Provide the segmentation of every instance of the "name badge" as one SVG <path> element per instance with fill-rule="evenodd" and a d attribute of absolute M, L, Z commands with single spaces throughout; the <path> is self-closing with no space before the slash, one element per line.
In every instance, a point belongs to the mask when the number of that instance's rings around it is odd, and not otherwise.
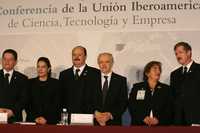
<path fill-rule="evenodd" d="M 137 93 L 136 100 L 144 100 L 145 96 L 145 90 L 138 90 Z"/>

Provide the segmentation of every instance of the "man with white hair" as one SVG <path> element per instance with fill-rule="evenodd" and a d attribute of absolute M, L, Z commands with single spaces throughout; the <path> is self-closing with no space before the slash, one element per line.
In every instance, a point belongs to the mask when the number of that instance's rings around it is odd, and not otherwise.
<path fill-rule="evenodd" d="M 108 125 L 120 125 L 122 124 L 121 119 L 122 115 L 125 110 L 126 109 L 128 96 L 127 91 L 127 82 L 126 78 L 113 72 L 112 69 L 114 61 L 113 58 L 112 54 L 108 53 L 100 53 L 98 57 L 98 63 L 101 73 L 99 74 L 99 78 L 98 87 L 94 96 L 95 106 L 95 116 L 96 124 L 99 125 L 103 126 Z"/>

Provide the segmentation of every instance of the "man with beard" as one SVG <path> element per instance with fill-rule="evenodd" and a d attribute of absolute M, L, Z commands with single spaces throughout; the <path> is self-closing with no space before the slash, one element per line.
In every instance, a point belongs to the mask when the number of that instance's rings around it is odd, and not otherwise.
<path fill-rule="evenodd" d="M 71 113 L 94 113 L 92 109 L 92 102 L 90 97 L 92 97 L 92 90 L 96 88 L 97 78 L 99 71 L 98 69 L 91 67 L 86 64 L 87 51 L 85 50 L 87 49 L 82 46 L 76 46 L 72 51 L 72 60 L 73 66 L 70 68 L 61 72 L 60 75 L 59 79 L 61 84 L 63 97 L 62 98 L 63 103 L 62 104 L 63 108 L 67 108 L 68 112 Z"/>
<path fill-rule="evenodd" d="M 171 73 L 170 84 L 174 92 L 174 121 L 176 125 L 185 125 L 200 124 L 200 108 L 199 104 L 200 98 L 200 64 L 198 64 L 192 60 L 192 49 L 190 45 L 188 43 L 184 42 L 178 42 L 174 47 L 175 54 L 177 59 L 178 63 L 183 65 Z"/>

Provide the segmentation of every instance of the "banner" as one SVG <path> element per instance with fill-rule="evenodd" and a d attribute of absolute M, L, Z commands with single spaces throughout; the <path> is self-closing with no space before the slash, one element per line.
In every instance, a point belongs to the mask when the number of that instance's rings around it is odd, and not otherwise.
<path fill-rule="evenodd" d="M 27 33 L 49 32 L 53 32 L 92 31 L 115 31 L 119 32 L 126 31 L 158 31 L 196 30 L 200 30 L 200 13 L 199 15 L 200 7 L 200 0 L 150 0 L 146 1 L 142 0 L 113 0 L 109 1 L 105 0 L 58 0 L 60 1 L 52 0 L 39 1 L 33 0 L 28 0 L 24 1 L 20 0 L 1 0 L 0 9 L 0 27 L 1 29 L 0 34 Z"/>

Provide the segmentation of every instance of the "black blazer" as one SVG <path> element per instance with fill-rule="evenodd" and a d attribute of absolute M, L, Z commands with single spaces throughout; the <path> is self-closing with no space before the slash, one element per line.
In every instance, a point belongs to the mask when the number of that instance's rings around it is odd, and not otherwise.
<path fill-rule="evenodd" d="M 152 110 L 154 117 L 158 118 L 159 122 L 159 125 L 166 125 L 171 124 L 172 120 L 172 95 L 171 90 L 168 85 L 158 82 L 158 83 L 154 92 L 152 96 L 152 93 L 150 89 L 149 90 L 148 83 L 146 82 L 142 82 L 140 83 L 134 84 L 129 97 L 129 102 L 128 107 L 131 117 L 132 121 L 132 125 L 145 125 L 145 123 L 143 121 L 146 116 L 150 116 L 150 111 Z M 140 99 L 139 101 L 137 98 L 137 92 L 142 90 L 146 91 L 145 92 L 144 100 Z"/>
<path fill-rule="evenodd" d="M 0 70 L 0 108 L 7 108 L 12 110 L 14 114 L 14 117 L 11 118 L 7 121 L 9 122 L 22 121 L 22 111 L 24 108 L 26 104 L 27 100 L 27 77 L 24 75 L 16 71 L 14 71 L 8 88 L 4 86 L 4 75 L 3 70 Z"/>
<path fill-rule="evenodd" d="M 90 99 L 91 101 L 92 92 L 89 91 L 92 90 L 96 88 L 97 82 L 97 76 L 99 72 L 99 70 L 97 69 L 86 65 L 78 80 L 75 79 L 75 76 L 73 71 L 73 67 L 70 68 L 61 72 L 60 75 L 59 79 L 61 84 L 62 90 L 62 107 L 66 107 L 70 114 L 71 113 L 94 113 L 92 112 L 91 103 Z"/>
<path fill-rule="evenodd" d="M 120 125 L 122 124 L 122 120 L 121 118 L 127 106 L 128 99 L 127 86 L 127 82 L 126 78 L 115 73 L 112 73 L 108 91 L 105 99 L 105 103 L 103 104 L 102 84 L 101 81 L 101 73 L 99 73 L 98 79 L 99 77 L 98 84 L 98 88 L 94 90 L 97 91 L 93 94 L 94 104 L 93 102 L 94 107 L 93 111 L 108 112 L 109 112 L 112 114 L 113 118 L 113 120 L 109 120 L 106 124 L 107 125 Z M 96 122 L 95 123 L 98 125 Z"/>
<path fill-rule="evenodd" d="M 184 76 L 182 75 L 183 71 L 182 66 L 171 73 L 170 84 L 173 89 L 174 99 L 175 97 L 174 104 L 174 120 L 175 124 L 182 125 L 190 125 L 193 123 L 200 124 L 200 108 L 199 104 L 200 98 L 200 64 L 193 62 L 188 73 Z"/>
<path fill-rule="evenodd" d="M 60 88 L 59 81 L 56 79 L 52 78 L 48 78 L 48 80 L 46 81 L 39 81 L 39 79 L 38 78 L 34 78 L 29 80 L 29 102 L 26 109 L 27 115 L 27 121 L 35 122 L 35 120 L 36 118 L 41 116 L 45 118 L 47 120 L 47 124 L 55 124 L 59 122 L 60 118 Z"/>

